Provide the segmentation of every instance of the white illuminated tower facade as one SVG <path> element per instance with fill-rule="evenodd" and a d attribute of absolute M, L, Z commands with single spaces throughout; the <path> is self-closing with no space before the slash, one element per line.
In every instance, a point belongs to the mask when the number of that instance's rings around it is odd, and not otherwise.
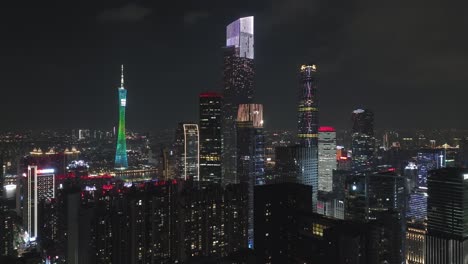
<path fill-rule="evenodd" d="M 222 184 L 239 183 L 239 178 L 237 175 L 237 148 L 236 121 L 239 104 L 252 104 L 253 96 L 254 64 L 254 16 L 240 18 L 228 25 L 226 29 L 226 47 L 224 47 L 224 64 L 223 75 L 224 84 L 222 114 Z"/>
<path fill-rule="evenodd" d="M 55 198 L 55 169 L 40 169 L 36 166 L 28 166 L 27 176 L 26 205 L 26 231 L 27 231 L 31 241 L 33 241 L 37 238 L 38 234 L 38 207 L 39 203 L 45 200 Z"/>
<path fill-rule="evenodd" d="M 240 18 L 227 26 L 226 31 L 226 48 L 231 46 L 236 48 L 236 56 L 239 57 L 251 59 L 254 59 L 254 16 Z"/>
<path fill-rule="evenodd" d="M 332 192 L 333 184 L 333 170 L 337 170 L 336 149 L 336 130 L 332 127 L 323 126 L 319 127 L 318 134 L 318 167 L 319 171 L 318 178 L 318 191 Z"/>

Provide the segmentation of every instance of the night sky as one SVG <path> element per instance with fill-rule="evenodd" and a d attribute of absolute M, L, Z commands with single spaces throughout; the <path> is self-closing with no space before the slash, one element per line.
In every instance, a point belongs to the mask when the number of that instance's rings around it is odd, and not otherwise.
<path fill-rule="evenodd" d="M 468 20 L 465 1 L 404 0 L 382 1 L 360 0 L 265 0 L 131 1 L 80 1 L 37 1 L 33 4 L 22 1 L 15 6 L 1 6 L 0 11 L 0 27 L 2 34 L 0 44 L 1 89 L 0 118 L 1 129 L 18 128 L 95 128 L 110 129 L 117 121 L 117 89 L 120 79 L 120 63 L 126 67 L 127 109 L 127 129 L 150 130 L 175 127 L 178 121 L 198 120 L 198 93 L 211 90 L 222 91 L 222 47 L 225 43 L 225 26 L 240 16 L 255 15 L 255 62 L 256 68 L 255 101 L 264 104 L 266 128 L 295 128 L 299 65 L 314 61 L 320 70 L 319 93 L 321 124 L 345 128 L 350 126 L 350 112 L 357 107 L 374 109 L 377 128 L 467 128 L 468 74 Z"/>

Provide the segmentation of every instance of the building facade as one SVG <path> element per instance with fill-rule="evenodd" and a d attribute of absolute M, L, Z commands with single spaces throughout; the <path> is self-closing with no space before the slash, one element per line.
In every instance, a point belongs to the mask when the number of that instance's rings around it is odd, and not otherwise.
<path fill-rule="evenodd" d="M 316 211 L 317 202 L 318 182 L 318 120 L 317 75 L 317 67 L 314 63 L 300 66 L 301 86 L 299 93 L 298 116 L 298 137 L 299 145 L 296 151 L 296 160 L 299 165 L 299 183 L 313 186 L 312 199 L 314 211 Z"/>
<path fill-rule="evenodd" d="M 238 183 L 237 170 L 237 150 L 236 121 L 239 104 L 247 104 L 252 103 L 253 97 L 254 65 L 254 17 L 245 17 L 237 20 L 228 25 L 226 29 L 226 46 L 224 49 L 224 84 L 222 114 L 222 170 L 223 184 Z"/>
<path fill-rule="evenodd" d="M 200 162 L 199 157 L 200 150 L 199 141 L 200 143 L 199 135 L 199 131 L 198 124 L 190 123 L 180 123 L 176 132 L 176 145 L 178 158 L 179 176 L 180 178 L 185 180 L 190 179 L 197 181 L 199 181 L 200 169 Z"/>
<path fill-rule="evenodd" d="M 461 264 L 468 263 L 468 224 L 468 187 L 468 170 L 459 168 L 444 168 L 429 172 L 427 184 L 428 185 L 427 228 L 425 258 L 426 264 L 439 264 L 446 263 Z"/>
<path fill-rule="evenodd" d="M 40 204 L 46 200 L 55 198 L 55 169 L 40 169 L 36 166 L 28 166 L 27 171 L 27 181 L 25 193 L 26 195 L 25 212 L 23 215 L 23 221 L 29 236 L 30 240 L 34 241 L 38 237 L 40 232 L 39 227 L 39 210 Z"/>
<path fill-rule="evenodd" d="M 368 171 L 373 169 L 374 163 L 375 144 L 374 129 L 374 116 L 373 112 L 368 109 L 357 109 L 352 112 L 352 120 L 353 124 L 352 133 L 352 140 L 351 144 L 352 152 L 352 169 L 355 171 Z"/>
<path fill-rule="evenodd" d="M 319 168 L 318 177 L 319 180 L 318 185 L 318 191 L 332 192 L 333 184 L 333 170 L 337 170 L 336 147 L 336 130 L 332 127 L 320 127 L 318 131 L 318 170 Z"/>
<path fill-rule="evenodd" d="M 254 236 L 254 185 L 265 185 L 265 143 L 263 129 L 263 106 L 260 104 L 241 104 L 238 109 L 237 124 L 237 175 L 241 183 L 247 184 L 248 188 L 248 197 L 249 239 L 249 248 L 253 248 Z"/>
<path fill-rule="evenodd" d="M 208 92 L 199 94 L 199 116 L 200 150 L 200 181 L 210 181 L 218 183 L 222 183 L 221 157 L 222 153 L 221 114 L 222 97 L 220 93 Z"/>

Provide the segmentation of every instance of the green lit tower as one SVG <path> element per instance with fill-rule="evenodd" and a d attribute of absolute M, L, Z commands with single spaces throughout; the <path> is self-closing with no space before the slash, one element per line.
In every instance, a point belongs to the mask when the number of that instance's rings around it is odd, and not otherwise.
<path fill-rule="evenodd" d="M 126 142 L 125 119 L 125 115 L 126 103 L 127 91 L 124 87 L 124 75 L 123 64 L 121 67 L 121 84 L 118 90 L 119 92 L 119 121 L 118 134 L 116 150 L 115 161 L 115 168 L 121 170 L 127 169 L 128 165 L 127 155 L 126 148 Z"/>

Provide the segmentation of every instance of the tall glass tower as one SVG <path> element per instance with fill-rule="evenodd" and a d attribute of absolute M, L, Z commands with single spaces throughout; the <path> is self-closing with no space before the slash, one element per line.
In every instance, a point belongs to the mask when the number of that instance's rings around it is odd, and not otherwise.
<path fill-rule="evenodd" d="M 316 76 L 317 68 L 315 64 L 309 65 L 302 65 L 300 70 L 301 74 L 301 83 L 302 85 L 299 96 L 298 117 L 298 137 L 301 146 L 308 147 L 316 147 L 318 143 L 318 115 L 317 92 L 317 81 Z"/>
<path fill-rule="evenodd" d="M 319 183 L 318 180 L 318 113 L 317 90 L 317 66 L 314 64 L 301 65 L 300 72 L 301 80 L 301 86 L 299 94 L 298 115 L 298 135 L 299 145 L 296 150 L 296 158 L 299 168 L 298 182 L 305 185 L 311 185 L 313 190 L 312 195 L 313 209 L 316 213 L 317 197 Z"/>
<path fill-rule="evenodd" d="M 226 29 L 226 46 L 224 49 L 224 65 L 223 78 L 224 84 L 222 114 L 222 180 L 223 184 L 239 183 L 239 178 L 237 175 L 237 152 L 236 120 L 239 104 L 252 104 L 253 92 L 254 70 L 254 16 L 240 18 L 228 25 Z"/>
<path fill-rule="evenodd" d="M 263 104 L 240 104 L 238 108 L 237 123 L 237 175 L 240 183 L 247 184 L 248 196 L 248 244 L 249 248 L 253 248 L 254 236 L 254 185 L 265 185 L 264 173 L 265 175 L 265 155 L 263 125 Z"/>
<path fill-rule="evenodd" d="M 212 181 L 218 183 L 222 183 L 221 157 L 222 153 L 221 132 L 221 115 L 222 95 L 214 92 L 206 92 L 199 95 L 199 120 L 200 152 L 200 181 Z"/>
<path fill-rule="evenodd" d="M 352 166 L 353 170 L 358 171 L 367 171 L 372 169 L 374 165 L 375 140 L 374 133 L 374 115 L 372 111 L 368 109 L 357 109 L 353 111 L 352 116 L 353 125 L 352 132 L 352 158 L 353 156 Z"/>
<path fill-rule="evenodd" d="M 115 161 L 115 168 L 118 169 L 123 170 L 128 168 L 128 164 L 126 146 L 126 140 L 125 119 L 126 103 L 127 91 L 124 87 L 124 70 L 122 64 L 121 69 L 121 84 L 118 90 L 119 94 L 119 121 L 118 134 L 116 150 Z"/>

